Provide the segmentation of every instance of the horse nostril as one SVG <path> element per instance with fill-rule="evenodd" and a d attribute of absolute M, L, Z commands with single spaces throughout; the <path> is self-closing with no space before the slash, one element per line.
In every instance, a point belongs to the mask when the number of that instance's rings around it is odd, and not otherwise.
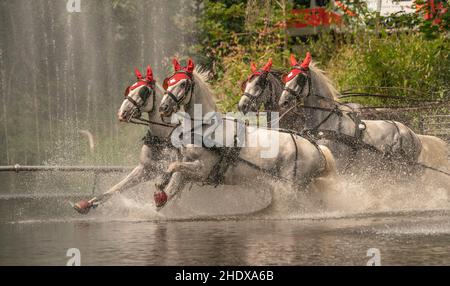
<path fill-rule="evenodd" d="M 159 109 L 160 112 L 166 112 L 169 108 L 169 107 L 166 103 L 165 105 L 161 105 Z"/>
<path fill-rule="evenodd" d="M 124 110 L 123 112 L 119 112 L 118 115 L 118 117 L 119 121 L 123 122 L 126 121 L 126 113 Z"/>

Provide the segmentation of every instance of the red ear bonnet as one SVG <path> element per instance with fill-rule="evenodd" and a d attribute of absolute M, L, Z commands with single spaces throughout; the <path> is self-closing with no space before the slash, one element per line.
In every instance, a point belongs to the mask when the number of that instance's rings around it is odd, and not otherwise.
<path fill-rule="evenodd" d="M 142 80 L 143 78 L 141 72 L 140 73 L 139 69 L 135 68 L 135 74 L 138 80 Z"/>
<path fill-rule="evenodd" d="M 195 68 L 195 65 L 192 59 L 190 57 L 189 59 L 186 67 L 182 67 L 179 63 L 175 57 L 173 60 L 173 64 L 175 73 L 170 77 L 165 79 L 163 83 L 163 88 L 166 89 L 170 86 L 177 84 L 180 80 L 185 79 L 190 79 L 192 78 L 192 74 Z M 183 72 L 178 72 L 180 71 L 185 71 Z"/>
<path fill-rule="evenodd" d="M 301 73 L 306 73 L 306 72 L 309 68 L 312 59 L 311 55 L 308 51 L 306 55 L 306 56 L 299 68 L 298 63 L 293 54 L 291 54 L 290 58 L 290 62 L 291 64 L 294 68 L 287 75 L 283 76 L 283 80 L 285 83 L 291 80 L 296 76 Z"/>
<path fill-rule="evenodd" d="M 175 57 L 172 62 L 173 62 L 173 67 L 175 72 L 179 71 L 181 68 L 181 66 Z"/>
<path fill-rule="evenodd" d="M 312 58 L 310 53 L 308 51 L 306 55 L 306 56 L 301 65 L 302 68 L 306 70 L 308 69 L 311 62 L 311 60 Z"/>
<path fill-rule="evenodd" d="M 269 72 L 271 68 L 273 63 L 272 59 L 269 59 L 269 60 L 266 64 L 262 69 L 263 71 L 268 72 Z"/>
<path fill-rule="evenodd" d="M 191 58 L 189 58 L 187 66 L 185 69 L 187 72 L 191 73 L 193 72 L 195 67 L 194 63 Z"/>
<path fill-rule="evenodd" d="M 251 64 L 251 71 L 252 73 L 256 73 L 257 71 L 257 67 L 255 63 L 253 61 Z"/>
<path fill-rule="evenodd" d="M 146 81 L 149 83 L 154 81 L 153 74 L 153 72 L 149 64 L 147 67 L 146 77 Z"/>
<path fill-rule="evenodd" d="M 145 80 L 139 70 L 136 67 L 134 71 L 137 78 L 137 82 L 127 88 L 124 95 L 127 96 L 130 92 L 131 91 L 141 86 L 145 85 L 150 87 L 150 84 L 154 81 L 152 69 L 151 68 L 148 64 Z"/>
<path fill-rule="evenodd" d="M 298 63 L 296 59 L 294 54 L 291 54 L 290 57 L 290 62 L 291 66 L 296 66 Z"/>

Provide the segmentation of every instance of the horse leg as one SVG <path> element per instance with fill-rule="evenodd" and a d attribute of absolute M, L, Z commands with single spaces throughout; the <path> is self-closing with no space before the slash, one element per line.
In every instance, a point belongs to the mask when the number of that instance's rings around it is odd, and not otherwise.
<path fill-rule="evenodd" d="M 185 184 L 188 180 L 201 179 L 201 171 L 203 164 L 198 160 L 190 162 L 175 162 L 171 164 L 166 172 L 161 176 L 156 184 L 157 191 L 155 192 L 154 197 L 156 207 L 159 208 L 163 207 L 164 205 L 184 188 Z"/>
<path fill-rule="evenodd" d="M 439 169 L 441 168 L 445 171 L 448 167 L 448 148 L 446 142 L 439 138 L 434 136 L 422 135 L 417 135 L 420 139 L 422 147 L 420 155 L 418 159 L 418 162 L 427 166 Z"/>
<path fill-rule="evenodd" d="M 153 175 L 156 170 L 152 167 L 154 162 L 152 159 L 150 146 L 144 145 L 141 150 L 140 158 L 140 162 L 138 166 L 131 171 L 125 178 L 104 193 L 93 198 L 89 200 L 82 200 L 74 205 L 75 210 L 82 214 L 87 214 L 92 207 L 96 207 L 101 203 L 105 202 L 115 194 L 120 193 L 133 187 L 142 182 L 148 181 L 154 177 Z"/>
<path fill-rule="evenodd" d="M 338 179 L 338 173 L 336 165 L 336 162 L 332 153 L 326 146 L 321 145 L 317 146 L 320 148 L 325 160 L 324 168 L 318 176 L 312 179 L 311 186 L 311 190 L 317 195 L 318 199 L 323 205 L 326 208 L 332 206 L 330 198 L 334 197 L 337 191 Z"/>

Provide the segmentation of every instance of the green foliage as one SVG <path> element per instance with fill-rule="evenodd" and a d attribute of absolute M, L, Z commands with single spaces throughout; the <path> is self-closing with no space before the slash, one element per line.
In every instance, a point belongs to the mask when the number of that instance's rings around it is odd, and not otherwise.
<path fill-rule="evenodd" d="M 223 111 L 234 110 L 239 97 L 240 91 L 240 83 L 247 78 L 250 72 L 250 62 L 255 62 L 259 67 L 272 57 L 275 67 L 283 67 L 286 56 L 289 52 L 286 32 L 282 25 L 289 5 L 287 1 L 266 1 L 250 0 L 248 1 L 205 1 L 203 11 L 198 20 L 199 25 L 202 29 L 200 36 L 200 46 L 196 47 L 204 64 L 211 70 L 214 79 L 213 87 L 221 99 L 220 106 Z"/>
<path fill-rule="evenodd" d="M 408 34 L 402 33 L 391 35 L 371 35 L 366 34 L 355 37 L 354 42 L 340 47 L 328 63 L 327 69 L 332 75 L 339 89 L 343 90 L 356 87 L 400 87 L 405 89 L 393 90 L 388 92 L 393 95 L 418 97 L 418 93 L 413 94 L 406 89 L 412 89 L 420 91 L 420 96 L 429 99 L 442 99 L 450 90 L 450 43 L 444 36 L 431 40 L 426 40 L 422 35 L 414 33 Z"/>
<path fill-rule="evenodd" d="M 195 48 L 197 53 L 206 66 L 216 72 L 220 72 L 215 69 L 216 62 L 222 57 L 230 53 L 233 47 L 234 42 L 236 39 L 236 34 L 244 32 L 245 14 L 245 2 L 232 0 L 226 1 L 216 1 L 208 0 L 203 3 L 202 15 L 198 19 L 197 24 L 201 32 L 198 35 L 199 44 Z"/>
<path fill-rule="evenodd" d="M 206 1 L 203 12 L 199 19 L 204 37 L 200 44 L 208 66 L 212 69 L 214 76 L 213 87 L 221 98 L 220 106 L 223 111 L 234 110 L 241 94 L 240 84 L 250 73 L 249 62 L 254 61 L 259 67 L 272 57 L 275 67 L 282 69 L 288 68 L 286 60 L 291 52 L 302 58 L 308 50 L 312 53 L 313 57 L 335 82 L 338 89 L 359 88 L 362 92 L 365 87 L 394 87 L 387 92 L 392 95 L 431 98 L 444 98 L 450 90 L 450 61 L 449 56 L 450 46 L 446 32 L 448 28 L 448 12 L 439 16 L 442 20 L 438 26 L 429 20 L 425 20 L 422 13 L 398 14 L 382 17 L 368 10 L 366 1 L 343 1 L 346 6 L 359 16 L 344 15 L 344 25 L 338 32 L 324 33 L 304 40 L 288 39 L 283 23 L 291 17 L 289 2 L 248 0 L 245 4 L 234 1 Z M 393 104 L 379 99 L 365 99 L 354 100 L 364 104 Z M 236 22 L 230 24 L 231 19 Z"/>

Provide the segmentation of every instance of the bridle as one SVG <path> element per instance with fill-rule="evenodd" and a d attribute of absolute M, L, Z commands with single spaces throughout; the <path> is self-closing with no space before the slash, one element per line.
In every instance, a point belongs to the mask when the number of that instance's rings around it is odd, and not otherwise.
<path fill-rule="evenodd" d="M 172 128 L 177 126 L 163 122 L 158 122 L 149 120 L 142 117 L 142 109 L 146 104 L 148 99 L 153 95 L 152 108 L 148 111 L 149 113 L 155 110 L 155 105 L 156 101 L 154 97 L 155 95 L 156 97 L 155 81 L 148 82 L 146 81 L 140 81 L 141 86 L 146 86 L 139 91 L 138 95 L 141 100 L 141 103 L 139 103 L 131 97 L 130 98 L 129 94 L 131 90 L 131 85 L 127 88 L 124 96 L 125 100 L 129 101 L 135 108 L 133 112 L 130 116 L 128 120 L 129 123 L 148 126 L 149 125 L 158 125 L 166 127 L 170 127 Z"/>
<path fill-rule="evenodd" d="M 256 101 L 266 88 L 269 82 L 267 78 L 269 73 L 269 72 L 263 70 L 259 70 L 251 75 L 248 79 L 243 82 L 241 86 L 244 92 L 241 97 L 247 97 L 249 101 L 250 105 L 254 105 Z M 257 82 L 256 81 L 256 86 L 259 86 L 261 90 L 261 93 L 257 95 L 254 95 L 247 92 L 245 92 L 245 88 L 249 80 L 250 81 L 254 76 L 259 76 L 259 78 Z"/>
<path fill-rule="evenodd" d="M 298 92 L 290 88 L 285 86 L 282 91 L 286 91 L 291 95 L 293 95 L 296 100 L 300 97 L 300 94 L 302 94 L 305 86 L 306 81 L 308 81 L 308 94 L 305 96 L 308 97 L 312 94 L 312 83 L 310 74 L 309 69 L 306 69 L 300 66 L 294 66 L 294 69 L 298 69 L 301 72 L 297 75 L 301 75 L 303 76 L 297 78 L 296 83 L 302 88 Z"/>
<path fill-rule="evenodd" d="M 280 119 L 284 117 L 287 113 L 291 111 L 295 108 L 311 109 L 315 110 L 328 111 L 329 113 L 325 118 L 314 127 L 305 132 L 317 131 L 334 113 L 340 117 L 343 115 L 343 111 L 338 108 L 342 104 L 334 100 L 316 93 L 313 91 L 312 81 L 309 69 L 306 69 L 300 66 L 296 66 L 293 68 L 301 71 L 298 75 L 302 75 L 303 76 L 298 76 L 296 80 L 298 85 L 302 87 L 298 92 L 292 89 L 285 86 L 283 90 L 294 96 L 295 100 L 299 99 L 304 90 L 306 81 L 308 82 L 308 92 L 305 98 L 307 98 L 311 96 L 315 96 L 333 103 L 334 108 L 328 108 L 316 106 L 309 106 L 305 105 L 301 102 L 299 102 L 290 108 L 281 115 Z M 356 113 L 353 110 L 352 113 Z"/>
<path fill-rule="evenodd" d="M 131 97 L 130 98 L 129 94 L 131 90 L 131 87 L 128 87 L 126 91 L 124 96 L 125 100 L 128 100 L 135 108 L 135 112 L 138 112 L 138 116 L 136 117 L 140 118 L 142 114 L 142 108 L 147 104 L 147 100 L 152 96 L 154 97 L 156 93 L 155 90 L 155 81 L 148 82 L 146 81 L 142 81 L 140 82 L 144 83 L 140 85 L 145 87 L 143 89 L 142 87 L 138 93 L 139 98 L 141 99 L 141 103 L 139 103 Z M 151 110 L 149 110 L 149 112 L 153 111 L 155 108 L 155 99 L 153 98 L 153 102 Z M 132 117 L 131 115 L 130 120 Z"/>
<path fill-rule="evenodd" d="M 184 73 L 188 78 L 187 82 L 186 80 L 187 87 L 185 87 L 185 91 L 180 98 L 177 98 L 172 92 L 168 90 L 168 87 L 164 87 L 166 91 L 165 92 L 164 94 L 169 96 L 175 103 L 177 108 L 177 110 L 179 110 L 182 104 L 189 95 L 189 98 L 185 105 L 189 105 L 192 99 L 195 85 L 195 80 L 194 82 L 192 73 L 183 70 L 179 70 L 181 71 L 176 72 L 173 76 L 177 74 Z M 168 79 L 166 79 L 165 82 L 166 83 Z"/>

